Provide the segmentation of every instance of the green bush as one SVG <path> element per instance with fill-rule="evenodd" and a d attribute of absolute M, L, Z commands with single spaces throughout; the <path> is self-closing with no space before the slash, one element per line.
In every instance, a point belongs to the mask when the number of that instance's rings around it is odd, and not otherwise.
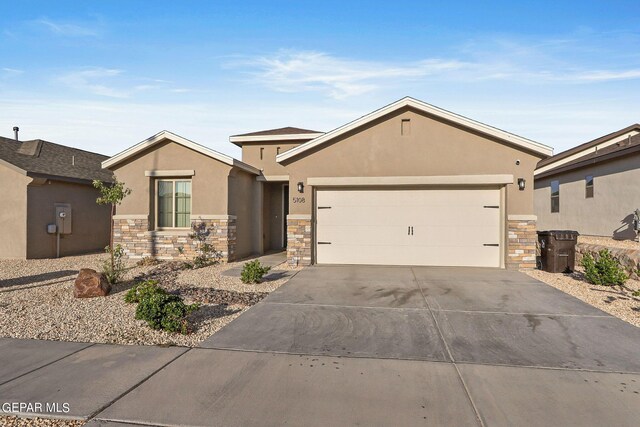
<path fill-rule="evenodd" d="M 186 320 L 186 316 L 199 308 L 198 304 L 186 305 L 180 296 L 169 293 L 157 285 L 157 281 L 152 280 L 148 280 L 137 285 L 130 289 L 125 296 L 125 301 L 129 303 L 138 303 L 135 318 L 141 320 L 145 320 L 150 327 L 154 329 L 161 329 L 170 332 L 179 332 L 183 334 L 188 333 L 188 325 Z"/>
<path fill-rule="evenodd" d="M 591 283 L 598 285 L 610 286 L 617 285 L 623 286 L 628 277 L 623 269 L 617 259 L 613 257 L 607 249 L 602 249 L 595 258 L 592 254 L 588 253 L 583 256 L 582 265 L 585 269 L 585 278 Z"/>
<path fill-rule="evenodd" d="M 167 292 L 163 289 L 157 286 L 157 280 L 148 280 L 137 284 L 133 287 L 127 291 L 124 298 L 126 303 L 138 303 L 145 297 L 151 295 L 155 293 L 166 294 Z"/>
<path fill-rule="evenodd" d="M 105 249 L 105 252 L 110 255 L 109 259 L 104 261 L 102 268 L 102 272 L 109 283 L 114 284 L 118 283 L 125 271 L 124 256 L 124 250 L 121 245 L 117 244 L 112 250 L 108 245 Z"/>
<path fill-rule="evenodd" d="M 262 266 L 259 260 L 254 260 L 244 264 L 241 274 L 241 279 L 243 283 L 260 283 L 263 277 L 270 269 L 270 267 Z"/>
<path fill-rule="evenodd" d="M 206 242 L 211 233 L 211 229 L 207 227 L 206 223 L 202 222 L 197 223 L 195 221 L 191 226 L 192 231 L 188 236 L 195 242 L 197 255 L 194 257 L 193 262 L 189 264 L 191 268 L 201 268 L 218 263 L 222 257 L 222 253 L 215 250 L 214 246 Z M 183 250 L 179 252 L 182 254 Z"/>

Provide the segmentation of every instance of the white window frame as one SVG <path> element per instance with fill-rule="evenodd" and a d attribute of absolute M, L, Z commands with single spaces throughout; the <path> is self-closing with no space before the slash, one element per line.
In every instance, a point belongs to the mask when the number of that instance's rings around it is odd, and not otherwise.
<path fill-rule="evenodd" d="M 176 226 L 168 227 L 158 227 L 158 220 L 159 212 L 158 197 L 159 192 L 158 190 L 159 186 L 159 182 L 172 182 L 173 186 L 172 199 L 172 224 L 175 225 L 176 205 L 176 182 L 189 182 L 191 191 L 190 199 L 189 211 L 191 215 L 192 210 L 193 196 L 193 184 L 192 179 L 178 178 L 172 179 L 156 179 L 154 187 L 155 187 L 155 192 L 154 196 L 155 200 L 154 209 L 155 210 L 154 215 L 155 229 L 160 231 L 165 230 L 188 230 L 192 227 L 174 227 Z"/>

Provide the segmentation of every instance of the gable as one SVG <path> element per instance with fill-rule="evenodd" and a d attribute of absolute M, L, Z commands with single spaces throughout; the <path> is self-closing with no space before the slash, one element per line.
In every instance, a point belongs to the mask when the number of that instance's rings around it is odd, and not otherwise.
<path fill-rule="evenodd" d="M 544 158 L 552 155 L 552 148 L 536 142 L 502 130 L 492 127 L 409 97 L 406 97 L 387 106 L 375 111 L 286 152 L 277 156 L 277 161 L 282 162 L 292 159 L 308 151 L 322 147 L 345 135 L 351 134 L 361 128 L 378 121 L 382 118 L 404 110 L 410 109 L 444 122 L 448 123 L 452 126 L 466 129 L 471 132 L 483 135 L 487 137 L 539 155 Z"/>
<path fill-rule="evenodd" d="M 509 173 L 519 176 L 530 174 L 543 155 L 513 146 L 500 140 L 486 137 L 461 126 L 455 126 L 411 108 L 403 108 L 333 139 L 325 144 L 308 150 L 294 159 L 280 161 L 286 166 L 297 170 L 304 169 L 307 176 L 406 176 L 480 174 L 496 174 Z M 411 129 L 409 134 L 402 135 L 402 121 L 408 121 Z M 519 159 L 520 165 L 515 164 Z"/>

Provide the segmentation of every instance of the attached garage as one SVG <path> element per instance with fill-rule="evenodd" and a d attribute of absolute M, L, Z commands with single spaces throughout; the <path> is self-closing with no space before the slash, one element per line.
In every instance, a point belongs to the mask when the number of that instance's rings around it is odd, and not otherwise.
<path fill-rule="evenodd" d="M 503 246 L 501 195 L 500 188 L 388 188 L 382 189 L 350 188 L 346 189 L 318 189 L 316 193 L 316 263 L 321 264 L 356 264 L 501 267 Z"/>
<path fill-rule="evenodd" d="M 276 159 L 289 172 L 290 193 L 290 211 L 287 218 L 288 256 L 290 264 L 351 264 L 531 268 L 535 266 L 536 234 L 532 185 L 535 165 L 552 152 L 549 147 L 469 119 L 410 98 L 405 98 L 278 155 Z"/>

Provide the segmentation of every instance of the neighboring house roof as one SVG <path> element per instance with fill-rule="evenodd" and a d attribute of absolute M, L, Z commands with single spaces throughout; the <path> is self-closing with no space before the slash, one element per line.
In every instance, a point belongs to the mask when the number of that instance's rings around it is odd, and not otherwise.
<path fill-rule="evenodd" d="M 237 167 L 246 171 L 257 175 L 261 174 L 260 170 L 254 167 L 229 156 L 194 142 L 168 131 L 164 130 L 141 142 L 125 150 L 102 162 L 102 168 L 110 168 L 122 162 L 138 153 L 150 148 L 155 145 L 165 140 L 169 140 L 175 143 L 232 166 Z"/>
<path fill-rule="evenodd" d="M 611 145 L 615 144 L 632 136 L 640 134 L 640 124 L 633 124 L 622 129 L 579 145 L 568 150 L 564 151 L 546 159 L 541 160 L 538 164 L 534 175 L 538 175 L 574 161 L 590 153 L 601 150 Z"/>
<path fill-rule="evenodd" d="M 510 144 L 547 156 L 551 156 L 554 150 L 550 147 L 505 131 L 487 125 L 423 102 L 410 97 L 406 97 L 342 126 L 276 156 L 276 160 L 280 162 L 301 154 L 306 151 L 326 143 L 339 136 L 402 108 L 409 107 L 428 114 L 502 140 Z"/>
<path fill-rule="evenodd" d="M 113 182 L 113 176 L 111 172 L 102 169 L 101 162 L 109 157 L 103 155 L 38 139 L 20 142 L 10 138 L 0 137 L 0 162 L 29 176 L 35 176 L 48 177 L 76 181 L 87 181 L 100 180 L 106 182 Z"/>
<path fill-rule="evenodd" d="M 583 156 L 571 160 L 558 166 L 536 175 L 536 178 L 543 178 L 583 167 L 591 165 L 636 153 L 640 153 L 640 133 L 629 136 L 611 145 L 608 145 L 603 148 L 588 152 Z M 640 168 L 640 162 L 637 167 Z"/>
<path fill-rule="evenodd" d="M 229 141 L 239 146 L 246 142 L 272 141 L 276 140 L 280 141 L 285 140 L 309 140 L 323 135 L 324 133 L 307 129 L 303 129 L 294 127 L 284 127 L 282 128 L 272 129 L 248 133 L 230 136 Z"/>

